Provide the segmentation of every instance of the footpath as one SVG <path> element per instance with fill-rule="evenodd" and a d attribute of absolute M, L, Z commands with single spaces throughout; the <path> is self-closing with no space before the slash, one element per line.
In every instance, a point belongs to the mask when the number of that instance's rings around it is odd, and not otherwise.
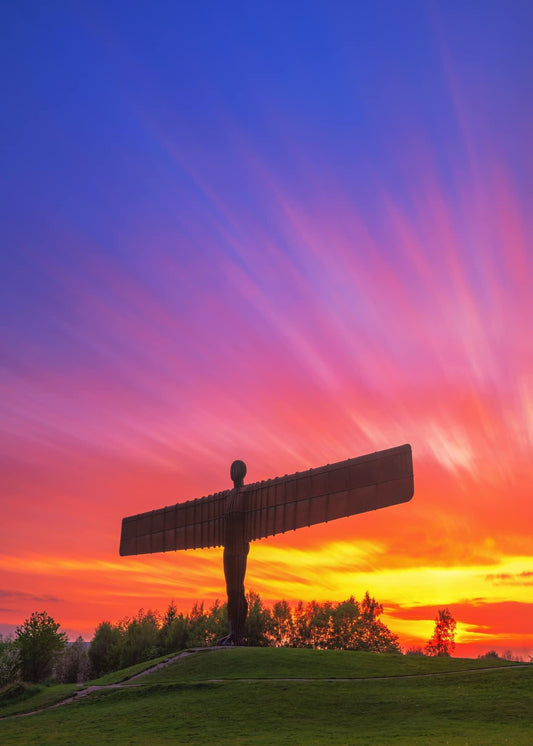
<path fill-rule="evenodd" d="M 194 648 L 183 651 L 136 674 L 120 682 L 112 684 L 91 685 L 79 690 L 67 698 L 47 707 L 28 712 L 0 717 L 0 720 L 11 718 L 25 717 L 73 703 L 98 691 L 139 687 L 145 686 L 138 680 L 152 673 L 195 654 L 210 652 L 214 650 L 230 650 L 232 647 L 215 647 Z M 217 678 L 205 680 L 209 683 L 216 683 L 220 684 L 242 682 L 250 683 L 273 682 L 317 682 L 321 681 L 334 682 L 358 682 L 368 680 L 370 677 L 340 677 L 308 678 L 290 677 L 276 678 L 272 677 L 266 678 Z M 469 675 L 489 671 L 493 672 L 507 670 L 511 667 L 503 664 L 502 666 L 467 669 L 460 671 L 452 671 L 416 674 L 401 674 L 393 676 L 371 677 L 372 681 L 395 679 L 439 677 Z M 531 663 L 512 665 L 512 668 L 529 668 Z"/>

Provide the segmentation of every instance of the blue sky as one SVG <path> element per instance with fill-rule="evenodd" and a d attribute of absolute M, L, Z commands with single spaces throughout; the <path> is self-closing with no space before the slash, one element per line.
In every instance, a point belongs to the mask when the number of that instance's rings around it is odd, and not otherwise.
<path fill-rule="evenodd" d="M 115 559 L 121 516 L 221 489 L 231 460 L 245 457 L 252 481 L 410 441 L 413 446 L 417 492 L 409 508 L 315 530 L 264 548 L 250 580 L 272 600 L 284 587 L 269 588 L 268 556 L 288 572 L 302 546 L 313 545 L 312 562 L 338 556 L 343 571 L 321 584 L 316 568 L 302 564 L 302 587 L 285 586 L 292 596 L 362 595 L 369 584 L 408 637 L 423 636 L 437 604 L 455 605 L 462 613 L 463 645 L 500 644 L 526 650 L 531 608 L 526 597 L 532 562 L 529 544 L 533 390 L 531 217 L 533 96 L 532 7 L 529 2 L 222 3 L 16 2 L 4 9 L 0 57 L 3 71 L 1 217 L 2 326 L 0 384 L 3 393 L 0 432 L 5 476 L 2 564 L 7 573 L 2 623 L 15 625 L 39 598 L 56 598 L 56 612 L 72 630 L 87 631 L 104 615 L 124 615 L 137 603 L 214 598 L 224 590 L 183 559 L 191 575 L 176 590 L 165 574 L 167 558 L 151 558 L 152 590 L 143 585 L 147 570 Z M 439 601 L 432 593 L 435 568 L 449 568 Z M 524 604 L 525 629 L 516 630 L 509 604 Z M 484 633 L 474 612 L 474 597 L 492 621 Z M 417 590 L 405 568 L 415 565 L 428 583 Z M 87 566 L 94 555 L 103 571 L 90 581 Z M 365 563 L 380 570 L 365 576 Z"/>

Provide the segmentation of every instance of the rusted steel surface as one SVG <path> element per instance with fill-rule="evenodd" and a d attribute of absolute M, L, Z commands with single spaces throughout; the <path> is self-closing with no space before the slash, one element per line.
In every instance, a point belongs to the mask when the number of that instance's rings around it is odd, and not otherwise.
<path fill-rule="evenodd" d="M 248 541 L 405 502 L 412 498 L 414 491 L 411 445 L 406 445 L 385 450 L 314 469 L 244 486 L 240 490 L 246 513 L 246 535 Z M 227 490 L 206 497 L 124 518 L 122 524 L 120 554 L 124 556 L 184 549 L 215 547 L 224 545 L 226 504 L 232 491 Z"/>
<path fill-rule="evenodd" d="M 225 503 L 229 490 L 194 500 L 124 518 L 122 524 L 120 551 L 121 556 L 197 548 L 217 547 L 223 544 L 223 519 L 225 508 Z"/>
<path fill-rule="evenodd" d="M 244 486 L 243 490 L 248 492 L 248 537 L 250 541 L 312 525 L 409 501 L 414 493 L 414 485 L 411 446 L 406 445 L 267 481 Z"/>

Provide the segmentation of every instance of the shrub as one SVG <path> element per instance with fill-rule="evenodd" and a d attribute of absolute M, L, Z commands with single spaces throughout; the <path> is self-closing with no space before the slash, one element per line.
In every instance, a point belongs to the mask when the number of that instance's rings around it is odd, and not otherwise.
<path fill-rule="evenodd" d="M 20 681 L 21 671 L 21 667 L 20 652 L 13 642 L 3 643 L 0 652 L 0 689 L 15 684 Z"/>
<path fill-rule="evenodd" d="M 490 650 L 483 654 L 478 655 L 478 659 L 499 659 L 500 657 L 496 651 L 494 650 Z"/>

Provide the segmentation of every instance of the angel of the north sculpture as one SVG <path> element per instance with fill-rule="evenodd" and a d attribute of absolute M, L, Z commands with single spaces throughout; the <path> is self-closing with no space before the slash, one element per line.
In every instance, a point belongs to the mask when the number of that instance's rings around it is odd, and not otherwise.
<path fill-rule="evenodd" d="M 414 486 L 411 445 L 400 446 L 294 474 L 245 485 L 246 464 L 238 460 L 231 465 L 232 489 L 167 507 L 124 518 L 122 524 L 120 555 L 128 555 L 224 546 L 223 561 L 228 601 L 228 635 L 218 643 L 224 645 L 241 645 L 247 610 L 244 583 L 249 542 L 269 536 L 409 501 L 414 493 Z"/>

